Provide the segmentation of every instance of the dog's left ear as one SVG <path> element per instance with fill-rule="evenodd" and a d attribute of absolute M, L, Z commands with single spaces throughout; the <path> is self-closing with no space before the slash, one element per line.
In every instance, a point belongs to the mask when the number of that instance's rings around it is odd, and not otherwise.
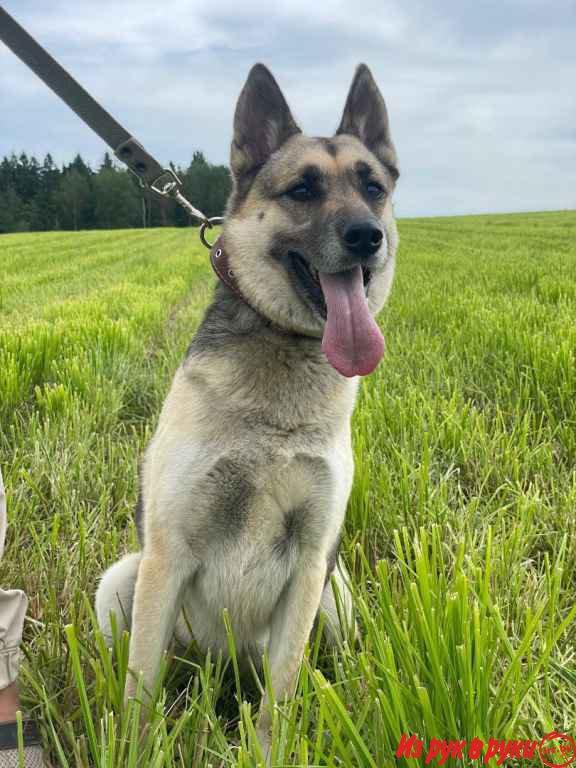
<path fill-rule="evenodd" d="M 368 67 L 364 64 L 359 64 L 349 91 L 340 125 L 336 133 L 353 135 L 362 141 L 369 150 L 388 168 L 396 179 L 399 175 L 396 152 L 390 134 L 388 115 L 384 99 Z"/>
<path fill-rule="evenodd" d="M 275 151 L 291 136 L 301 132 L 293 118 L 284 96 L 270 71 L 263 64 L 256 64 L 251 70 L 237 103 L 234 120 L 234 135 L 231 148 L 231 167 L 233 175 L 237 180 L 249 174 L 253 176 Z"/>

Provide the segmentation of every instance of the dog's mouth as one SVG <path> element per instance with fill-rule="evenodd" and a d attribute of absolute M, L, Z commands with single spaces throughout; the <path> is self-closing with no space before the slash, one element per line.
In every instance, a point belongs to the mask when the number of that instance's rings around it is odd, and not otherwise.
<path fill-rule="evenodd" d="M 291 252 L 289 260 L 289 270 L 298 291 L 325 321 L 322 342 L 322 349 L 330 364 L 341 374 L 348 377 L 369 374 L 376 368 L 384 352 L 384 339 L 368 307 L 367 292 L 371 277 L 371 269 L 359 266 L 335 273 L 319 272 L 297 252 Z"/>
<path fill-rule="evenodd" d="M 290 251 L 288 255 L 291 271 L 297 282 L 299 288 L 314 310 L 322 319 L 326 320 L 327 316 L 327 308 L 324 293 L 320 281 L 320 272 L 308 262 L 305 258 L 295 251 Z M 372 277 L 372 271 L 367 267 L 362 266 L 362 276 L 365 295 L 367 295 L 369 284 Z"/>

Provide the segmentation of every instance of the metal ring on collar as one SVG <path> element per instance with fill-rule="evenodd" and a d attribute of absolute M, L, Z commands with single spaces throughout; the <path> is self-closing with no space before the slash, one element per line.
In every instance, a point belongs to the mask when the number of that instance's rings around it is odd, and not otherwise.
<path fill-rule="evenodd" d="M 214 244 L 209 241 L 206 237 L 206 229 L 210 229 L 216 225 L 221 225 L 225 219 L 222 217 L 212 217 L 207 219 L 201 224 L 199 233 L 200 239 L 204 246 L 211 250 Z"/>

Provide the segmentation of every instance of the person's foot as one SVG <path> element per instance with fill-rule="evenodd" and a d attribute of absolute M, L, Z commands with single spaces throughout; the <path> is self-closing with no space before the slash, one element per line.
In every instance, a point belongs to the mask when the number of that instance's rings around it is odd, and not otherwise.
<path fill-rule="evenodd" d="M 18 741 L 18 726 L 16 721 L 0 723 L 0 768 L 20 768 L 20 764 Z M 34 721 L 24 720 L 22 724 L 23 730 L 23 768 L 46 768 L 39 733 Z"/>
<path fill-rule="evenodd" d="M 20 768 L 21 764 L 19 759 L 17 713 L 20 707 L 17 685 L 14 683 L 0 691 L 0 768 Z M 23 746 L 23 768 L 46 768 L 43 756 L 39 732 L 34 722 L 29 720 L 23 720 L 22 726 Z"/>

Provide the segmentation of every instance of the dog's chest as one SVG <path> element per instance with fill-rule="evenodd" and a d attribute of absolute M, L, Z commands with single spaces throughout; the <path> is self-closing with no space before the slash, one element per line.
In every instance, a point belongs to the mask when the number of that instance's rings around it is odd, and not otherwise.
<path fill-rule="evenodd" d="M 242 514 L 229 516 L 227 527 L 224 519 L 216 528 L 185 598 L 186 611 L 195 618 L 193 624 L 194 637 L 201 647 L 228 650 L 222 612 L 227 611 L 240 651 L 265 645 L 273 614 L 290 579 L 300 564 L 303 555 L 325 562 L 338 540 L 352 479 L 352 459 L 347 451 L 341 455 L 318 456 L 298 454 L 291 458 L 277 458 L 268 469 L 265 481 L 255 490 Z"/>
<path fill-rule="evenodd" d="M 321 408 L 307 405 L 304 392 L 299 395 L 293 409 L 286 406 L 282 387 L 259 398 L 262 405 L 256 408 L 245 380 L 231 393 L 213 400 L 204 386 L 192 388 L 185 377 L 177 379 L 161 417 L 158 430 L 147 456 L 145 491 L 153 501 L 148 507 L 167 537 L 174 552 L 189 553 L 199 564 L 186 590 L 184 603 L 197 642 L 203 647 L 228 649 L 222 614 L 228 611 L 237 641 L 247 646 L 265 644 L 273 613 L 290 578 L 304 555 L 325 562 L 338 539 L 352 482 L 353 466 L 350 436 L 350 422 L 355 386 L 345 398 L 327 398 Z M 277 419 L 278 412 L 294 414 L 288 419 Z M 217 380 L 237 381 L 232 375 Z M 272 401 L 278 406 L 275 417 Z"/>

